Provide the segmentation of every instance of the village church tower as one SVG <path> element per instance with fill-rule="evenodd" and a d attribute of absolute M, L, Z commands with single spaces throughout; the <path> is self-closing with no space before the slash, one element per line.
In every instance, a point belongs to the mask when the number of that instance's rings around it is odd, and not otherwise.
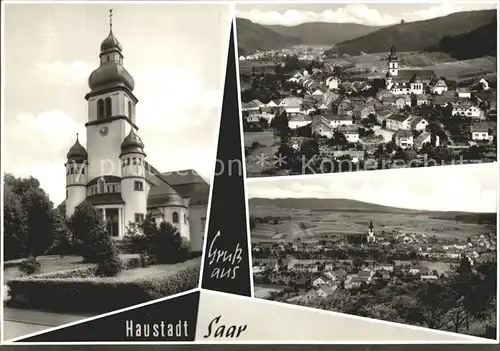
<path fill-rule="evenodd" d="M 145 145 L 139 136 L 135 113 L 138 100 L 134 93 L 134 79 L 124 66 L 122 47 L 113 32 L 112 21 L 112 10 L 110 10 L 109 34 L 101 43 L 99 57 L 99 66 L 89 75 L 88 84 L 90 90 L 85 97 L 88 108 L 88 117 L 86 127 L 87 144 L 85 149 L 78 138 L 67 154 L 66 173 L 66 198 L 64 204 L 66 216 L 71 216 L 79 204 L 86 202 L 99 210 L 106 222 L 108 233 L 117 240 L 123 238 L 130 223 L 141 222 L 149 213 L 158 225 L 165 220 L 177 228 L 182 238 L 189 242 L 192 251 L 201 251 L 207 211 L 209 185 L 192 170 L 181 170 L 163 174 L 146 161 Z"/>

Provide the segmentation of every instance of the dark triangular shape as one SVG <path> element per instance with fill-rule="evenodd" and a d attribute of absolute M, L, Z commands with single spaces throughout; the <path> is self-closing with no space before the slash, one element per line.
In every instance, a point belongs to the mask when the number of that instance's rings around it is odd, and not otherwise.
<path fill-rule="evenodd" d="M 122 312 L 63 328 L 17 341 L 22 342 L 83 342 L 144 341 L 158 342 L 171 341 L 194 341 L 195 336 L 200 292 L 194 292 L 188 294 L 154 303 Z M 149 336 L 145 336 L 143 331 L 140 336 L 130 332 L 136 330 L 137 326 L 145 325 L 150 327 Z M 173 329 L 173 335 L 169 335 L 169 331 Z"/>
<path fill-rule="evenodd" d="M 246 214 L 246 201 L 244 185 L 243 164 L 239 111 L 237 82 L 233 24 L 231 30 L 220 128 L 218 146 L 216 169 L 214 178 L 208 230 L 205 251 L 204 267 L 202 277 L 202 288 L 207 289 L 247 296 L 251 296 L 250 274 Z"/>

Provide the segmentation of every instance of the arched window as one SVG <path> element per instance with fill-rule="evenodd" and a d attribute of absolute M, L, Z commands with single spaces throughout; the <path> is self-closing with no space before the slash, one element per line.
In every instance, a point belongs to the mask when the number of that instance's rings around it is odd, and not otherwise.
<path fill-rule="evenodd" d="M 133 165 L 137 165 L 138 164 L 137 161 L 136 157 L 133 157 L 132 159 L 132 163 Z"/>
<path fill-rule="evenodd" d="M 105 114 L 105 110 L 104 101 L 101 99 L 100 98 L 97 102 L 98 118 L 99 119 L 104 118 Z"/>
<path fill-rule="evenodd" d="M 187 224 L 187 216 L 188 215 L 184 214 L 184 224 Z"/>
<path fill-rule="evenodd" d="M 175 223 L 179 223 L 179 214 L 177 212 L 173 212 L 172 215 L 172 222 Z"/>
<path fill-rule="evenodd" d="M 129 100 L 128 103 L 128 116 L 132 121 L 132 104 Z"/>
<path fill-rule="evenodd" d="M 104 116 L 108 117 L 111 117 L 112 114 L 111 99 L 112 98 L 108 97 L 105 100 L 105 105 L 106 115 Z"/>

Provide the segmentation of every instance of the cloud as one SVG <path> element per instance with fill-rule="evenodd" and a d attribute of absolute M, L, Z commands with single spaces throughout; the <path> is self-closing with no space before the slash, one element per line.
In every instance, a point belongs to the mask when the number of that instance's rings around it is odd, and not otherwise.
<path fill-rule="evenodd" d="M 139 127 L 139 134 L 144 142 L 148 160 L 158 169 L 165 172 L 193 168 L 205 179 L 210 180 L 214 169 L 223 90 L 206 89 L 196 75 L 187 71 L 161 65 L 137 72 L 134 76 L 136 83 L 136 92 L 140 99 L 137 108 L 137 123 Z M 65 181 L 64 164 L 66 160 L 66 154 L 75 141 L 76 133 L 80 134 L 79 138 L 82 145 L 86 146 L 86 129 L 82 120 L 87 121 L 85 103 L 83 99 L 74 117 L 64 111 L 55 109 L 36 114 L 30 113 L 19 113 L 5 119 L 5 169 L 17 176 L 33 176 L 38 178 L 54 203 L 58 204 L 65 199 Z M 37 66 L 43 78 L 48 80 L 55 86 L 77 91 L 95 67 L 86 62 L 78 61 L 67 63 L 56 61 L 51 63 L 42 63 Z"/>
<path fill-rule="evenodd" d="M 405 169 L 334 174 L 330 175 L 317 175 L 283 178 L 257 179 L 251 179 L 247 181 L 248 197 L 281 198 L 344 198 L 390 206 L 413 209 L 421 209 L 441 211 L 448 211 L 495 212 L 497 208 L 497 187 L 498 163 L 490 163 L 489 164 L 444 166 L 414 169 Z"/>
<path fill-rule="evenodd" d="M 43 78 L 54 84 L 61 86 L 81 86 L 88 78 L 91 72 L 95 69 L 95 65 L 84 61 L 74 61 L 70 63 L 67 63 L 59 61 L 49 62 L 50 63 L 43 62 L 37 65 L 36 68 Z"/>
<path fill-rule="evenodd" d="M 458 4 L 451 2 L 447 2 L 442 4 L 431 6 L 426 9 L 404 12 L 398 15 L 391 15 L 370 7 L 364 4 L 351 4 L 335 9 L 330 9 L 319 12 L 311 11 L 302 11 L 290 9 L 283 12 L 273 11 L 263 11 L 256 9 L 247 11 L 243 10 L 237 10 L 237 16 L 245 18 L 257 23 L 268 25 L 275 24 L 290 26 L 308 22 L 354 23 L 377 26 L 389 25 L 398 23 L 403 19 L 407 22 L 429 19 L 450 14 L 456 12 L 476 9 L 478 6 L 484 8 L 491 8 L 492 4 Z"/>
<path fill-rule="evenodd" d="M 18 177 L 25 177 L 32 176 L 39 179 L 42 187 L 49 195 L 52 201 L 57 205 L 65 199 L 65 170 L 66 154 L 76 139 L 76 132 L 80 133 L 80 142 L 85 146 L 86 139 L 84 126 L 61 110 L 51 110 L 36 115 L 28 113 L 21 113 L 11 118 L 6 118 L 4 125 L 4 169 Z"/>

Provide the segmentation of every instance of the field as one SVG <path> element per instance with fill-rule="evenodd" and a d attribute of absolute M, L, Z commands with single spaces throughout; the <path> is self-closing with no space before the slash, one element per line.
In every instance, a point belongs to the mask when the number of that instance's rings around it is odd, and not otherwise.
<path fill-rule="evenodd" d="M 273 285 L 254 285 L 254 297 L 256 298 L 260 298 L 264 299 L 268 297 L 270 293 L 275 292 L 281 291 L 284 287 L 285 286 Z"/>
<path fill-rule="evenodd" d="M 271 69 L 274 73 L 274 69 L 278 63 L 273 61 L 239 61 L 239 69 L 240 75 L 242 74 L 246 74 L 251 73 L 254 68 L 261 71 Z"/>
<path fill-rule="evenodd" d="M 491 79 L 496 79 L 496 57 L 487 57 L 460 61 L 455 59 L 444 53 L 432 52 L 402 52 L 398 54 L 400 68 L 417 68 L 434 70 L 437 76 L 457 81 L 472 78 L 484 77 Z M 389 53 L 374 53 L 364 55 L 339 58 L 333 58 L 325 59 L 325 63 L 336 64 L 347 66 L 354 65 L 354 67 L 348 69 L 348 72 L 355 74 L 367 69 L 374 74 L 379 74 L 386 71 L 387 67 L 387 57 Z"/>
<path fill-rule="evenodd" d="M 382 230 L 388 231 L 397 230 L 403 233 L 418 233 L 437 236 L 443 238 L 457 238 L 464 241 L 469 236 L 495 231 L 494 226 L 486 224 L 480 225 L 473 223 L 458 223 L 452 220 L 432 219 L 429 214 L 421 213 L 382 213 L 366 211 L 345 210 L 337 211 L 335 209 L 318 211 L 285 209 L 268 206 L 250 206 L 250 215 L 258 217 L 270 216 L 283 217 L 290 217 L 290 220 L 281 221 L 277 224 L 269 223 L 257 223 L 255 228 L 251 232 L 251 242 L 268 241 L 277 234 L 293 232 L 293 237 L 297 237 L 313 239 L 319 239 L 327 237 L 366 233 L 369 222 L 373 220 L 375 235 Z M 301 231 L 296 228 L 309 228 Z"/>
<path fill-rule="evenodd" d="M 258 142 L 261 146 L 249 152 L 246 157 L 246 170 L 248 175 L 259 175 L 267 169 L 258 162 L 258 157 L 262 156 L 267 157 L 267 161 L 272 162 L 275 155 L 278 150 L 278 138 L 276 138 L 272 132 L 249 132 L 244 134 L 244 143 L 245 147 L 250 147 L 254 142 Z M 274 168 L 271 164 L 266 168 Z"/>

